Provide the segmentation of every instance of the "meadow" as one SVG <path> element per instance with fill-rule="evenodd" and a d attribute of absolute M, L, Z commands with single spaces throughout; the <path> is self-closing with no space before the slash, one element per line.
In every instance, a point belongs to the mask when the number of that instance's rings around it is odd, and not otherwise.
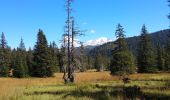
<path fill-rule="evenodd" d="M 126 100 L 132 100 L 130 99 L 137 100 L 143 99 L 146 100 L 155 100 L 159 99 L 166 100 L 170 99 L 170 73 L 166 73 L 144 74 L 134 74 L 129 76 L 131 80 L 130 83 L 125 84 L 116 76 L 112 76 L 111 77 L 110 72 L 104 71 L 106 72 L 101 72 L 87 71 L 89 72 L 77 73 L 75 74 L 76 80 L 77 81 L 73 84 L 64 84 L 63 80 L 62 79 L 63 74 L 61 73 L 56 73 L 54 77 L 48 78 L 26 78 L 22 79 L 12 78 L 0 78 L 0 100 Z"/>

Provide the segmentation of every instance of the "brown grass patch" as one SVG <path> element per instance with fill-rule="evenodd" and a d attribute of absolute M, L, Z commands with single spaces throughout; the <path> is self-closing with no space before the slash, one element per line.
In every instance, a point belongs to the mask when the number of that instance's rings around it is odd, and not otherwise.
<path fill-rule="evenodd" d="M 118 77 L 117 76 L 113 76 L 109 73 L 111 72 L 103 71 L 105 72 L 89 72 L 77 73 L 75 74 L 76 82 L 80 83 L 83 82 L 90 82 L 105 81 L 114 81 L 118 80 Z"/>
<path fill-rule="evenodd" d="M 13 78 L 0 78 L 0 99 L 6 100 L 6 97 L 13 97 L 15 94 L 15 96 L 19 96 L 23 94 L 23 90 L 29 88 L 29 87 L 38 86 L 53 85 L 61 84 L 64 83 L 62 77 L 63 77 L 63 73 L 56 73 L 54 77 L 48 78 L 25 78 L 21 79 Z M 110 75 L 110 72 L 105 71 L 103 72 L 93 72 L 89 71 L 87 72 L 79 73 L 75 73 L 75 78 L 76 84 L 83 83 L 88 83 L 101 82 L 118 81 L 119 79 L 119 77 Z M 161 73 L 157 74 L 136 74 L 130 75 L 130 79 L 135 80 L 143 80 L 141 81 L 148 80 L 154 80 L 158 81 L 170 80 L 170 73 Z"/>

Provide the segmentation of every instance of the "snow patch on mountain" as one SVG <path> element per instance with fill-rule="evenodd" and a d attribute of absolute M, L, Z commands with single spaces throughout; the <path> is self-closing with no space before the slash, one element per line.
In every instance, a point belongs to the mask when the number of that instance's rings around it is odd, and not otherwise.
<path fill-rule="evenodd" d="M 90 40 L 84 43 L 84 46 L 97 46 L 102 45 L 108 42 L 109 42 L 113 41 L 105 37 L 101 37 L 99 38 L 94 40 Z"/>

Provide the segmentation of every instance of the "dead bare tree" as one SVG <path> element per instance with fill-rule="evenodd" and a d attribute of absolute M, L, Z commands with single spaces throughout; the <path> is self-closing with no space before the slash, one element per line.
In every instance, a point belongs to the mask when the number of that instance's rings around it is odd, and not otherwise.
<path fill-rule="evenodd" d="M 72 51 L 70 50 L 74 48 L 72 44 L 71 46 L 71 36 L 74 40 L 72 33 L 73 35 L 74 32 L 72 27 L 74 26 L 70 24 L 73 24 L 73 22 L 71 22 L 71 6 L 72 0 L 67 0 L 66 5 L 67 17 L 65 30 L 66 34 L 65 32 L 66 35 L 64 35 L 64 47 L 65 49 L 67 46 L 67 50 L 65 50 L 65 55 L 67 51 L 67 66 L 66 63 L 62 66 L 64 66 L 64 73 L 63 78 L 65 82 L 65 83 L 70 82 L 74 82 L 74 74 L 73 76 L 74 70 L 73 72 L 74 68 L 73 70 L 71 55 L 72 57 L 71 53 Z"/>
<path fill-rule="evenodd" d="M 75 38 L 78 34 L 79 36 L 82 35 L 82 31 L 79 30 L 75 28 L 75 21 L 73 16 L 72 18 L 72 12 L 71 14 L 72 8 L 71 10 L 71 5 L 73 1 L 74 0 L 67 0 L 66 9 L 67 13 L 67 17 L 65 29 L 65 32 L 63 36 L 63 47 L 65 48 L 64 53 L 65 51 L 65 57 L 62 58 L 65 59 L 65 63 L 63 65 L 64 73 L 63 78 L 65 82 L 65 83 L 72 82 L 73 84 L 74 80 L 74 73 L 75 67 L 76 63 L 75 65 L 74 49 L 75 45 L 74 47 Z"/>

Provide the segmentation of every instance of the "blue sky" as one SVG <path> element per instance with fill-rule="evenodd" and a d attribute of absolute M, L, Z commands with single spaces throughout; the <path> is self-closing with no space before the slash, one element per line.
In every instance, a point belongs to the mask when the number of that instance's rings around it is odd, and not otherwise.
<path fill-rule="evenodd" d="M 167 0 L 74 0 L 73 6 L 73 14 L 75 18 L 76 22 L 76 26 L 83 30 L 87 30 L 84 37 L 80 37 L 77 39 L 84 41 L 91 40 L 102 37 L 106 37 L 110 39 L 114 40 L 115 38 L 114 34 L 118 23 L 121 23 L 124 28 L 126 32 L 127 37 L 139 35 L 142 25 L 146 24 L 149 32 L 153 32 L 168 28 L 169 22 L 166 16 L 167 16 L 170 11 L 170 9 L 167 5 Z M 0 32 L 4 32 L 9 45 L 12 47 L 17 47 L 20 41 L 21 37 L 22 37 L 27 48 L 29 47 L 33 47 L 36 41 L 37 32 L 39 28 L 43 29 L 49 42 L 54 40 L 58 45 L 63 33 L 65 22 L 64 24 L 66 18 L 66 14 L 64 6 L 66 0 L 0 0 Z"/>

